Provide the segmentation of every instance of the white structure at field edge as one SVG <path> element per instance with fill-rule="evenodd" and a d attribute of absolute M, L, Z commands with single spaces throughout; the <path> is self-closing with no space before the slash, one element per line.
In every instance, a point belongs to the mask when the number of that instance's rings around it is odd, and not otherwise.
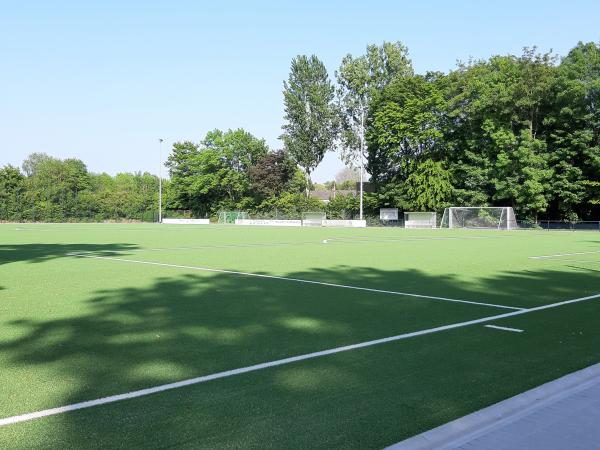
<path fill-rule="evenodd" d="M 436 228 L 436 217 L 437 217 L 435 212 L 404 212 L 404 228 Z"/>
<path fill-rule="evenodd" d="M 516 216 L 512 207 L 451 207 L 445 209 L 440 226 L 443 228 L 464 228 L 487 229 L 509 230 L 517 228 Z"/>

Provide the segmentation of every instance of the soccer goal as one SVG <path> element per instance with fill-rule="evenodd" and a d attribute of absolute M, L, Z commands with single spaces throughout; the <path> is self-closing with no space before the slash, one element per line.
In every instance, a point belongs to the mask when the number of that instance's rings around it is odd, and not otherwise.
<path fill-rule="evenodd" d="M 322 212 L 303 212 L 302 215 L 302 226 L 322 226 L 323 222 L 326 218 L 326 213 Z"/>
<path fill-rule="evenodd" d="M 220 211 L 218 218 L 218 223 L 235 224 L 236 219 L 248 219 L 249 217 L 247 213 L 242 211 Z"/>
<path fill-rule="evenodd" d="M 404 228 L 436 228 L 436 212 L 404 212 Z"/>
<path fill-rule="evenodd" d="M 489 229 L 509 230 L 517 228 L 516 216 L 512 207 L 452 207 L 445 209 L 441 224 L 441 228 L 466 228 Z"/>

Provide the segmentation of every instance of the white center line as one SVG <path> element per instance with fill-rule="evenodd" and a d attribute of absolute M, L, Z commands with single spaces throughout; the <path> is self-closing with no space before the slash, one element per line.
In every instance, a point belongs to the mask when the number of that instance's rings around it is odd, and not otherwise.
<path fill-rule="evenodd" d="M 485 325 L 485 327 L 500 330 L 514 332 L 521 333 L 525 330 L 514 328 L 506 327 L 491 325 Z"/>
<path fill-rule="evenodd" d="M 495 304 L 466 300 L 419 294 L 370 288 L 317 281 L 295 278 L 228 270 L 203 267 L 162 263 L 157 262 L 102 256 L 98 256 L 81 253 L 70 253 L 69 256 L 131 263 L 183 269 L 218 273 L 222 273 L 252 277 L 287 281 L 347 289 L 402 296 L 442 301 L 460 303 L 513 310 L 524 310 L 525 308 Z"/>

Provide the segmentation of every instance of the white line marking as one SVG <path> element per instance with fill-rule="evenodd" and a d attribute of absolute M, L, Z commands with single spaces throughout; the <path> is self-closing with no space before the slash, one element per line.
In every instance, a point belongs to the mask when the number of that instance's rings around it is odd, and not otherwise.
<path fill-rule="evenodd" d="M 452 241 L 457 240 L 482 239 L 510 238 L 513 236 L 479 236 L 457 237 L 401 237 L 397 238 L 393 237 L 387 238 L 359 237 L 350 236 L 346 237 L 338 237 L 328 238 L 329 241 L 337 243 L 350 243 L 354 244 L 359 243 L 370 243 L 374 242 L 379 243 L 392 243 L 403 242 L 426 241 L 444 241 L 448 240 Z"/>
<path fill-rule="evenodd" d="M 143 248 L 127 250 L 129 252 L 169 251 L 182 250 L 233 248 L 273 247 L 284 246 L 312 245 L 325 244 L 329 242 L 355 244 L 378 242 L 389 243 L 437 240 L 452 240 L 475 239 L 509 238 L 511 236 L 481 236 L 459 237 L 419 237 L 415 236 L 399 237 L 394 237 L 374 239 L 373 237 L 360 236 L 354 237 L 336 237 L 325 239 L 319 242 L 315 241 L 282 242 L 270 243 L 252 243 L 228 244 L 208 245 L 188 247 Z M 90 252 L 80 252 L 83 253 L 92 253 Z"/>
<path fill-rule="evenodd" d="M 230 244 L 212 245 L 208 245 L 188 247 L 177 247 L 139 248 L 128 250 L 126 252 L 149 252 L 185 250 L 221 249 L 224 248 L 251 248 L 260 247 L 258 248 L 267 247 L 292 246 L 303 245 L 318 245 L 318 241 L 299 241 L 297 242 L 288 242 L 266 243 Z M 90 252 L 80 252 L 83 253 L 92 253 Z"/>
<path fill-rule="evenodd" d="M 144 396 L 205 382 L 273 367 L 280 366 L 296 362 L 358 349 L 411 338 L 469 326 L 520 315 L 600 298 L 600 294 L 593 295 L 527 309 L 471 320 L 398 335 L 330 349 L 286 358 L 216 373 L 130 392 L 39 411 L 0 419 L 0 427 L 8 425 L 77 410 Z"/>
<path fill-rule="evenodd" d="M 217 273 L 222 273 L 261 278 L 288 281 L 309 284 L 371 292 L 427 299 L 450 302 L 469 304 L 514 310 L 522 310 L 526 308 L 502 305 L 450 298 L 410 293 L 369 288 L 309 280 L 271 275 L 244 272 L 220 269 L 192 266 L 162 263 L 149 261 L 136 260 L 112 257 L 98 256 L 80 253 L 70 253 L 69 256 L 105 260 L 124 262 L 175 268 L 194 270 Z"/>
<path fill-rule="evenodd" d="M 546 259 L 557 258 L 565 256 L 587 255 L 588 254 L 596 254 L 600 253 L 600 251 L 586 251 L 588 252 L 583 252 L 567 253 L 551 255 L 535 256 L 528 257 L 531 259 Z"/>
<path fill-rule="evenodd" d="M 575 263 L 581 263 L 596 264 L 600 263 L 600 261 L 596 260 L 587 260 L 567 259 L 546 259 L 543 261 L 547 261 L 557 263 L 568 263 L 566 262 Z"/>
<path fill-rule="evenodd" d="M 525 330 L 519 329 L 492 325 L 485 325 L 485 327 L 499 330 L 515 332 L 520 333 L 521 333 Z"/>
<path fill-rule="evenodd" d="M 599 264 L 600 262 L 600 261 L 596 260 L 578 260 L 568 259 L 565 259 L 561 260 L 558 261 L 562 262 L 567 262 L 582 263 L 595 264 Z"/>

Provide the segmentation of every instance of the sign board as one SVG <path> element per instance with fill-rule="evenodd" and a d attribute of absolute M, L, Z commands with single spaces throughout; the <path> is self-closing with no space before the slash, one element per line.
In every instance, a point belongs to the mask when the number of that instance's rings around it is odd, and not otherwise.
<path fill-rule="evenodd" d="M 322 220 L 322 226 L 329 227 L 343 227 L 362 228 L 366 227 L 366 220 L 328 220 Z"/>
<path fill-rule="evenodd" d="M 179 219 L 167 218 L 163 218 L 162 221 L 163 224 L 189 224 L 204 225 L 208 225 L 209 223 L 209 219 Z"/>
<path fill-rule="evenodd" d="M 380 220 L 391 221 L 397 221 L 398 219 L 398 209 L 396 208 L 381 208 L 380 211 Z"/>
<path fill-rule="evenodd" d="M 302 220 L 287 220 L 265 219 L 236 219 L 235 222 L 236 225 L 242 225 L 265 226 L 302 226 Z"/>

